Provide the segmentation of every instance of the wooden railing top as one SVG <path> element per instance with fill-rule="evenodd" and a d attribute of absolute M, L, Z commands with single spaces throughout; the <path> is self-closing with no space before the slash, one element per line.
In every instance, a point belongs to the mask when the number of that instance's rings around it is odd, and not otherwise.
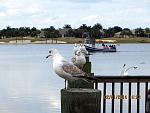
<path fill-rule="evenodd" d="M 135 82 L 133 83 L 142 82 L 150 82 L 150 76 L 145 75 L 141 76 L 142 75 L 138 76 L 134 76 L 136 75 L 132 76 L 131 75 L 125 76 L 126 75 L 120 76 L 122 75 L 112 76 L 113 75 L 109 76 L 96 75 L 96 76 L 93 77 L 95 78 L 99 81 L 96 82 L 102 83 L 107 82 L 107 83 L 118 82 L 118 83 L 123 82 L 127 82 L 125 83 L 133 82 L 131 83 Z"/>

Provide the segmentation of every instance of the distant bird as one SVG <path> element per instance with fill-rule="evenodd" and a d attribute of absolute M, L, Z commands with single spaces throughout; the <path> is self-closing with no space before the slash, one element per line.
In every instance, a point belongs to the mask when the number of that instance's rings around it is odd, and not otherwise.
<path fill-rule="evenodd" d="M 121 75 L 126 75 L 127 76 L 128 75 L 128 71 L 131 69 L 137 69 L 138 67 L 137 66 L 133 66 L 126 68 L 126 64 L 123 65 L 123 70 L 121 71 Z"/>
<path fill-rule="evenodd" d="M 80 51 L 76 51 L 76 53 L 74 57 L 72 59 L 73 64 L 77 66 L 78 68 L 83 69 L 84 64 L 86 63 L 86 59 L 84 54 Z"/>
<path fill-rule="evenodd" d="M 64 59 L 57 49 L 51 49 L 50 51 L 49 49 L 49 54 L 46 58 L 50 57 L 51 55 L 53 59 L 53 68 L 56 74 L 62 78 L 65 79 L 65 90 L 66 88 L 66 80 L 76 80 L 81 79 L 88 80 L 86 79 L 91 80 L 95 80 L 95 79 L 88 76 L 88 74 L 87 74 L 80 69 L 76 66 L 74 64 L 70 63 Z"/>

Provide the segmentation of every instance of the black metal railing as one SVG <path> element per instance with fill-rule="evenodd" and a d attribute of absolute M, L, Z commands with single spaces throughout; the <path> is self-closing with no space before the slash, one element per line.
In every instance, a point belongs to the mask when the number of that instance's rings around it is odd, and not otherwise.
<path fill-rule="evenodd" d="M 123 99 L 125 98 L 123 93 L 124 89 L 124 83 L 127 83 L 128 85 L 128 97 L 129 97 L 133 96 L 131 95 L 132 89 L 132 85 L 133 83 L 136 84 L 137 88 L 136 96 L 137 95 L 136 99 L 137 103 L 136 101 L 137 106 L 136 106 L 137 108 L 136 109 L 137 113 L 140 113 L 140 89 L 141 83 L 144 83 L 145 84 L 144 88 L 145 92 L 142 92 L 142 94 L 145 93 L 145 104 L 146 104 L 148 88 L 148 86 L 150 82 L 150 76 L 104 76 L 98 75 L 100 76 L 96 76 L 94 77 L 98 79 L 98 80 L 95 84 L 95 89 L 98 89 L 98 83 L 102 83 L 103 85 L 103 89 L 99 89 L 104 92 L 102 94 L 103 100 L 103 104 L 100 105 L 104 105 L 100 107 L 103 108 L 102 113 L 106 113 L 106 109 L 107 105 L 106 101 L 106 97 L 107 93 L 106 95 L 107 84 L 110 83 L 112 84 L 111 90 L 112 92 L 111 91 L 111 96 L 108 98 L 110 98 L 112 103 L 111 106 L 111 113 L 115 113 L 114 109 L 115 105 L 115 98 L 121 98 L 120 99 L 120 108 L 119 106 L 120 110 L 119 109 L 120 113 L 123 113 Z M 119 93 L 118 97 L 115 96 L 114 98 L 115 92 L 115 84 L 117 83 L 121 84 L 118 86 L 120 86 L 119 91 L 120 89 L 120 95 Z M 131 99 L 134 98 L 136 97 L 131 97 L 133 98 L 127 98 L 128 100 L 128 113 L 131 113 L 131 106 L 132 108 Z M 145 106 L 146 108 L 146 105 Z"/>

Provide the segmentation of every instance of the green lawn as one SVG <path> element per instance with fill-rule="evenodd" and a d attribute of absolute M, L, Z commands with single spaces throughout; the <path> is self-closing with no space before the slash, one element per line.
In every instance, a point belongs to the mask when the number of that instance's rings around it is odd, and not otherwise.
<path fill-rule="evenodd" d="M 82 38 L 69 37 L 62 38 L 61 36 L 61 38 L 57 38 L 58 41 L 62 41 L 66 42 L 70 44 L 79 43 L 83 43 L 84 41 L 84 39 Z"/>

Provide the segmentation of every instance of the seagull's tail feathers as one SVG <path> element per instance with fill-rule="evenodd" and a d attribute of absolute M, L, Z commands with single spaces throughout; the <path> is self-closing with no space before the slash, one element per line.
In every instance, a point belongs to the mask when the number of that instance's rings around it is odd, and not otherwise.
<path fill-rule="evenodd" d="M 98 79 L 90 76 L 72 76 L 77 78 L 80 79 L 81 79 L 87 82 L 98 82 Z"/>

